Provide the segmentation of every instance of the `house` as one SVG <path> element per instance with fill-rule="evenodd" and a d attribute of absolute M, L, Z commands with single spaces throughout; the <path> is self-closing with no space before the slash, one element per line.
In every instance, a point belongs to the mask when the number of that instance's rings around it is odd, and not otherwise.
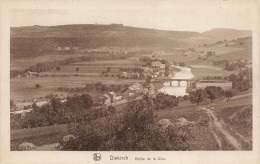
<path fill-rule="evenodd" d="M 151 65 L 152 67 L 157 68 L 165 68 L 165 64 L 163 64 L 160 62 L 152 62 Z"/>
<path fill-rule="evenodd" d="M 143 87 L 140 83 L 136 83 L 127 88 L 133 91 L 136 91 L 144 88 Z"/>
<path fill-rule="evenodd" d="M 64 50 L 67 51 L 71 50 L 71 48 L 69 47 L 64 47 Z"/>
<path fill-rule="evenodd" d="M 106 105 L 111 103 L 111 99 L 109 95 L 108 94 L 104 94 L 104 99 L 103 103 L 106 104 Z"/>
<path fill-rule="evenodd" d="M 155 94 L 154 88 L 155 89 L 154 85 L 150 83 L 151 84 L 146 84 L 144 87 L 145 91 L 146 89 L 145 93 L 148 94 L 152 95 Z"/>
<path fill-rule="evenodd" d="M 35 77 L 39 76 L 37 72 L 32 72 L 28 71 L 26 74 L 27 77 Z"/>
<path fill-rule="evenodd" d="M 116 101 L 120 101 L 122 98 L 122 96 L 116 96 Z"/>
<path fill-rule="evenodd" d="M 21 78 L 22 77 L 20 73 L 17 77 L 17 78 Z"/>
<path fill-rule="evenodd" d="M 110 95 L 111 103 L 114 103 L 116 100 L 116 93 L 112 92 L 108 92 L 109 97 Z"/>
<path fill-rule="evenodd" d="M 166 65 L 165 67 L 165 64 L 162 64 L 161 63 L 160 68 L 165 69 Z"/>
<path fill-rule="evenodd" d="M 138 73 L 131 73 L 130 77 L 133 78 L 138 78 L 139 79 L 140 78 L 140 74 Z"/>
<path fill-rule="evenodd" d="M 118 98 L 119 100 L 123 97 L 120 98 L 120 96 L 118 97 L 115 96 L 117 95 L 113 92 L 109 92 L 106 94 L 104 94 L 104 98 L 103 102 L 105 105 L 116 102 Z"/>
<path fill-rule="evenodd" d="M 151 65 L 153 67 L 161 67 L 159 66 L 163 63 L 159 62 L 152 62 Z"/>
<path fill-rule="evenodd" d="M 127 78 L 127 74 L 128 76 L 127 72 L 123 72 L 122 75 L 122 77 Z"/>
<path fill-rule="evenodd" d="M 142 68 L 144 71 L 145 72 L 149 71 L 150 72 L 154 71 L 153 70 L 152 68 L 146 67 L 142 67 Z"/>

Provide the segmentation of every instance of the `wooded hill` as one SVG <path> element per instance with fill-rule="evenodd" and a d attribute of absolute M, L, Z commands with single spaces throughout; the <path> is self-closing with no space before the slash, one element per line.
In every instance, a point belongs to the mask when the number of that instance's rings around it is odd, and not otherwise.
<path fill-rule="evenodd" d="M 218 40 L 231 39 L 242 37 L 251 36 L 251 32 L 249 31 L 229 29 L 214 29 L 203 33 L 187 31 L 169 31 L 132 27 L 115 24 L 107 25 L 85 24 L 79 24 L 75 25 L 44 26 L 13 27 L 11 27 L 11 57 L 29 57 L 43 55 L 47 53 L 52 52 L 59 47 L 67 47 L 65 46 L 73 47 L 88 48 L 111 47 L 138 48 L 149 48 L 166 50 L 170 50 L 176 48 L 185 48 L 197 46 L 204 43 L 212 43 L 218 41 Z"/>

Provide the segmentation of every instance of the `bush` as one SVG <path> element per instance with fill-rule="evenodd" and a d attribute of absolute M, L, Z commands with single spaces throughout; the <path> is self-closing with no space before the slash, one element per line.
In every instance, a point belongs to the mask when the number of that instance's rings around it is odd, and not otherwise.
<path fill-rule="evenodd" d="M 169 95 L 164 93 L 160 93 L 158 94 L 157 94 L 153 101 L 154 101 L 156 111 L 157 110 L 163 110 L 165 109 L 174 107 L 178 105 L 179 101 L 177 97 L 172 95 Z"/>
<path fill-rule="evenodd" d="M 233 92 L 231 90 L 227 90 L 226 92 L 225 90 L 225 97 L 229 99 L 228 100 L 233 96 Z"/>
<path fill-rule="evenodd" d="M 183 62 L 179 62 L 179 66 L 180 66 L 184 67 L 185 65 L 185 63 Z"/>
<path fill-rule="evenodd" d="M 36 83 L 35 88 L 39 89 L 37 88 L 40 88 L 40 86 L 41 85 L 37 84 Z"/>
<path fill-rule="evenodd" d="M 198 89 L 194 91 L 189 94 L 189 96 L 190 102 L 194 104 L 195 103 L 197 103 L 198 106 L 201 102 L 203 102 L 207 96 L 206 92 L 204 92 L 206 91 L 202 89 Z"/>
<path fill-rule="evenodd" d="M 57 71 L 61 70 L 61 69 L 58 65 L 56 68 Z"/>

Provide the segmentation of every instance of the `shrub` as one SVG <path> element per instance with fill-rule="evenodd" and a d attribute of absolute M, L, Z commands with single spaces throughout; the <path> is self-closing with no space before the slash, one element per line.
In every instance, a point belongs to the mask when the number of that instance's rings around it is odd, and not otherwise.
<path fill-rule="evenodd" d="M 36 83 L 35 88 L 39 89 L 37 88 L 40 88 L 40 86 L 41 85 L 37 84 Z"/>
<path fill-rule="evenodd" d="M 176 96 L 170 95 L 164 93 L 161 93 L 157 94 L 153 101 L 154 101 L 156 111 L 157 110 L 162 110 L 173 107 L 177 106 L 179 102 L 178 98 Z"/>

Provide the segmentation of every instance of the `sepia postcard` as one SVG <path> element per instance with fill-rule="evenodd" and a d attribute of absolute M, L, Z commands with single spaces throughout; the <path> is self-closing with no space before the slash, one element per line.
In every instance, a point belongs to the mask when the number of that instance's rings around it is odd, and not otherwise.
<path fill-rule="evenodd" d="M 96 0 L 62 1 L 0 0 L 1 97 L 1 118 L 0 163 L 7 164 L 64 163 L 68 164 L 89 163 L 147 163 L 246 164 L 260 164 L 259 120 L 260 96 L 260 65 L 259 51 L 260 29 L 259 4 L 257 0 L 137 0 Z"/>

